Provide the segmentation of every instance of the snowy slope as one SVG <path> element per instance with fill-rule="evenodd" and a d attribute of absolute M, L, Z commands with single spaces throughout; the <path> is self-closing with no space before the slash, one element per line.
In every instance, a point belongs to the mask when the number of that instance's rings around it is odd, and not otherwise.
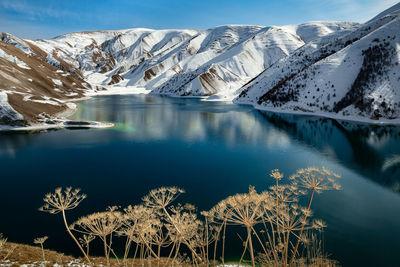
<path fill-rule="evenodd" d="M 216 98 L 231 99 L 238 95 L 241 87 L 277 60 L 290 54 L 310 40 L 341 31 L 353 30 L 358 24 L 331 22 L 316 22 L 282 27 L 272 27 L 233 25 L 218 26 L 205 31 L 189 30 L 166 30 L 132 29 L 117 31 L 107 31 L 74 33 L 60 36 L 53 39 L 32 41 L 36 45 L 46 52 L 50 56 L 54 55 L 80 70 L 84 79 L 92 84 L 104 86 L 114 85 L 143 87 L 155 93 L 178 96 L 212 96 Z M 57 66 L 57 62 L 48 57 L 49 64 Z"/>
<path fill-rule="evenodd" d="M 399 14 L 400 4 L 390 8 L 391 12 L 384 12 L 355 30 L 322 43 L 310 42 L 289 56 L 280 60 L 266 70 L 244 88 L 240 96 L 236 98 L 234 102 L 252 104 L 258 108 L 284 112 L 294 112 L 315 114 L 348 119 L 361 120 L 365 119 L 386 121 L 400 118 L 400 69 L 399 65 L 400 55 L 400 19 Z"/>
<path fill-rule="evenodd" d="M 77 72 L 79 71 L 60 59 L 53 59 L 58 61 L 58 67 L 47 63 L 49 56 L 46 52 L 26 40 L 23 40 L 9 34 L 1 33 L 0 39 L 0 124 L 19 126 L 24 126 L 31 123 L 46 121 L 53 115 L 59 114 L 66 111 L 75 109 L 75 104 L 68 102 L 71 100 L 82 98 L 87 91 L 92 87 L 84 81 Z"/>
<path fill-rule="evenodd" d="M 140 28 L 112 31 L 79 32 L 62 35 L 48 40 L 24 40 L 6 33 L 0 33 L 0 93 L 6 93 L 8 98 L 2 97 L 2 103 L 6 102 L 25 119 L 35 121 L 42 109 L 47 114 L 53 115 L 69 108 L 67 101 L 99 93 L 127 90 L 136 87 L 143 88 L 137 91 L 174 96 L 205 97 L 210 100 L 233 100 L 237 103 L 253 105 L 257 108 L 283 112 L 296 112 L 357 120 L 398 121 L 400 117 L 399 75 L 400 23 L 400 3 L 363 24 L 340 22 L 310 22 L 298 25 L 274 26 L 224 25 L 205 30 L 156 30 Z"/>

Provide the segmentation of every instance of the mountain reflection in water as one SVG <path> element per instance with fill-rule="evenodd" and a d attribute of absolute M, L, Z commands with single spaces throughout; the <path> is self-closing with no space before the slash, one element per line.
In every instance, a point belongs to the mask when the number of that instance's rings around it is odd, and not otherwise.
<path fill-rule="evenodd" d="M 147 95 L 138 95 L 134 96 L 120 96 L 96 97 L 82 103 L 78 111 L 72 118 L 78 120 L 90 120 L 114 122 L 117 126 L 111 130 L 122 133 L 121 138 L 134 141 L 168 140 L 173 139 L 191 142 L 210 140 L 216 140 L 231 146 L 240 145 L 250 145 L 263 146 L 267 148 L 284 149 L 292 142 L 311 148 L 329 158 L 357 172 L 362 176 L 367 178 L 396 192 L 400 192 L 400 127 L 372 125 L 354 122 L 338 121 L 332 119 L 315 117 L 273 113 L 264 111 L 255 111 L 251 107 L 189 99 L 178 99 Z M 0 154 L 14 155 L 19 148 L 36 141 L 37 136 L 33 134 L 16 134 L 2 133 L 0 140 Z M 110 139 L 107 131 L 97 130 L 96 135 L 81 141 L 88 145 L 95 145 Z M 75 141 L 66 139 L 66 143 Z"/>
<path fill-rule="evenodd" d="M 70 212 L 70 221 L 92 212 L 104 210 L 109 205 L 125 206 L 140 203 L 141 197 L 153 188 L 172 185 L 184 188 L 187 193 L 178 198 L 181 203 L 189 202 L 197 206 L 199 211 L 209 209 L 223 198 L 233 194 L 247 191 L 250 184 L 260 191 L 265 190 L 273 184 L 267 173 L 272 169 L 279 168 L 286 177 L 298 169 L 309 165 L 324 166 L 342 175 L 339 182 L 344 189 L 316 196 L 313 206 L 315 217 L 324 220 L 328 226 L 324 232 L 326 251 L 345 266 L 398 266 L 400 208 L 399 179 L 400 156 L 399 128 L 392 126 L 374 126 L 315 117 L 277 114 L 255 110 L 251 107 L 215 102 L 208 102 L 197 99 L 179 99 L 149 95 L 97 96 L 80 103 L 78 111 L 71 119 L 115 122 L 116 128 L 105 129 L 48 131 L 43 133 L 0 133 L 0 167 L 2 174 L 0 181 L 0 200 L 6 219 L 0 220 L 0 231 L 6 235 L 10 241 L 28 243 L 41 234 L 49 236 L 46 247 L 77 256 L 79 252 L 63 230 L 62 222 L 59 217 L 41 213 L 36 210 L 42 205 L 42 196 L 60 186 L 71 186 L 81 188 L 89 197 L 76 209 Z M 235 234 L 227 237 L 226 257 L 237 258 L 242 252 L 242 244 Z M 100 255 L 102 250 L 93 246 L 93 253 Z M 29 217 L 29 227 L 25 224 Z"/>

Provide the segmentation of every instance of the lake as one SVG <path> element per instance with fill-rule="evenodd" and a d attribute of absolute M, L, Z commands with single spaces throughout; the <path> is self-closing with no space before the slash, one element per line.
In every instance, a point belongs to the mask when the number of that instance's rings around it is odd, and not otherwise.
<path fill-rule="evenodd" d="M 400 127 L 390 126 L 375 126 L 308 116 L 286 115 L 257 111 L 251 107 L 215 102 L 208 102 L 197 99 L 180 99 L 149 95 L 116 95 L 96 97 L 80 102 L 78 112 L 71 118 L 82 120 L 91 120 L 113 122 L 117 126 L 109 129 L 73 130 L 64 129 L 55 131 L 22 133 L 0 133 L 0 165 L 1 171 L 0 190 L 1 210 L 0 231 L 12 241 L 31 244 L 34 238 L 45 235 L 49 236 L 46 247 L 67 253 L 79 254 L 63 227 L 61 217 L 39 212 L 44 194 L 60 186 L 71 186 L 80 188 L 89 196 L 79 207 L 69 213 L 69 222 L 90 212 L 105 210 L 106 206 L 137 204 L 150 189 L 162 186 L 174 185 L 185 189 L 186 193 L 179 198 L 178 202 L 190 202 L 202 210 L 208 209 L 228 195 L 248 191 L 248 185 L 254 185 L 258 191 L 266 190 L 272 182 L 268 175 L 271 169 L 279 169 L 288 176 L 300 168 L 310 166 L 325 167 L 343 175 L 339 181 L 342 186 L 342 191 L 330 191 L 316 196 L 313 206 L 315 217 L 323 219 L 328 225 L 324 234 L 326 252 L 345 266 L 398 266 L 400 246 Z M 241 253 L 240 240 L 230 241 L 227 254 L 232 258 Z"/>

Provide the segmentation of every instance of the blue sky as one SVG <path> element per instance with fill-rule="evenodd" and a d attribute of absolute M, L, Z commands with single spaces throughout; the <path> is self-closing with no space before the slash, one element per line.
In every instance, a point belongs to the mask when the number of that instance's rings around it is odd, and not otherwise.
<path fill-rule="evenodd" d="M 204 0 L 200 1 L 186 0 L 123 0 L 119 1 L 103 0 L 92 1 L 84 0 L 0 0 L 0 32 L 5 31 L 24 38 L 49 38 L 68 32 L 88 30 L 107 30 L 140 27 L 159 29 L 183 28 L 206 29 L 215 26 L 227 24 L 276 25 L 294 24 L 314 20 L 326 20 L 363 22 L 371 18 L 380 12 L 398 2 L 398 0 L 247 0 L 243 1 L 229 0 Z"/>

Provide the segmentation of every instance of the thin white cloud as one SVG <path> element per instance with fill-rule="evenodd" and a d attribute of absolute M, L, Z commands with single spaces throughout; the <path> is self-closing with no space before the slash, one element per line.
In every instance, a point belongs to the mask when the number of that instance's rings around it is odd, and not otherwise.
<path fill-rule="evenodd" d="M 64 17 L 75 18 L 79 17 L 79 14 L 65 10 L 56 9 L 52 7 L 44 7 L 40 5 L 34 5 L 35 1 L 20 1 L 0 0 L 0 8 L 7 10 L 11 10 L 28 16 L 32 20 L 41 19 L 46 17 L 55 18 L 62 18 Z"/>
<path fill-rule="evenodd" d="M 338 20 L 360 22 L 364 22 L 370 19 L 375 16 L 379 13 L 392 6 L 399 2 L 398 0 L 303 0 L 309 6 L 308 8 L 309 12 L 313 14 L 322 20 L 326 19 L 327 20 L 333 19 Z"/>

